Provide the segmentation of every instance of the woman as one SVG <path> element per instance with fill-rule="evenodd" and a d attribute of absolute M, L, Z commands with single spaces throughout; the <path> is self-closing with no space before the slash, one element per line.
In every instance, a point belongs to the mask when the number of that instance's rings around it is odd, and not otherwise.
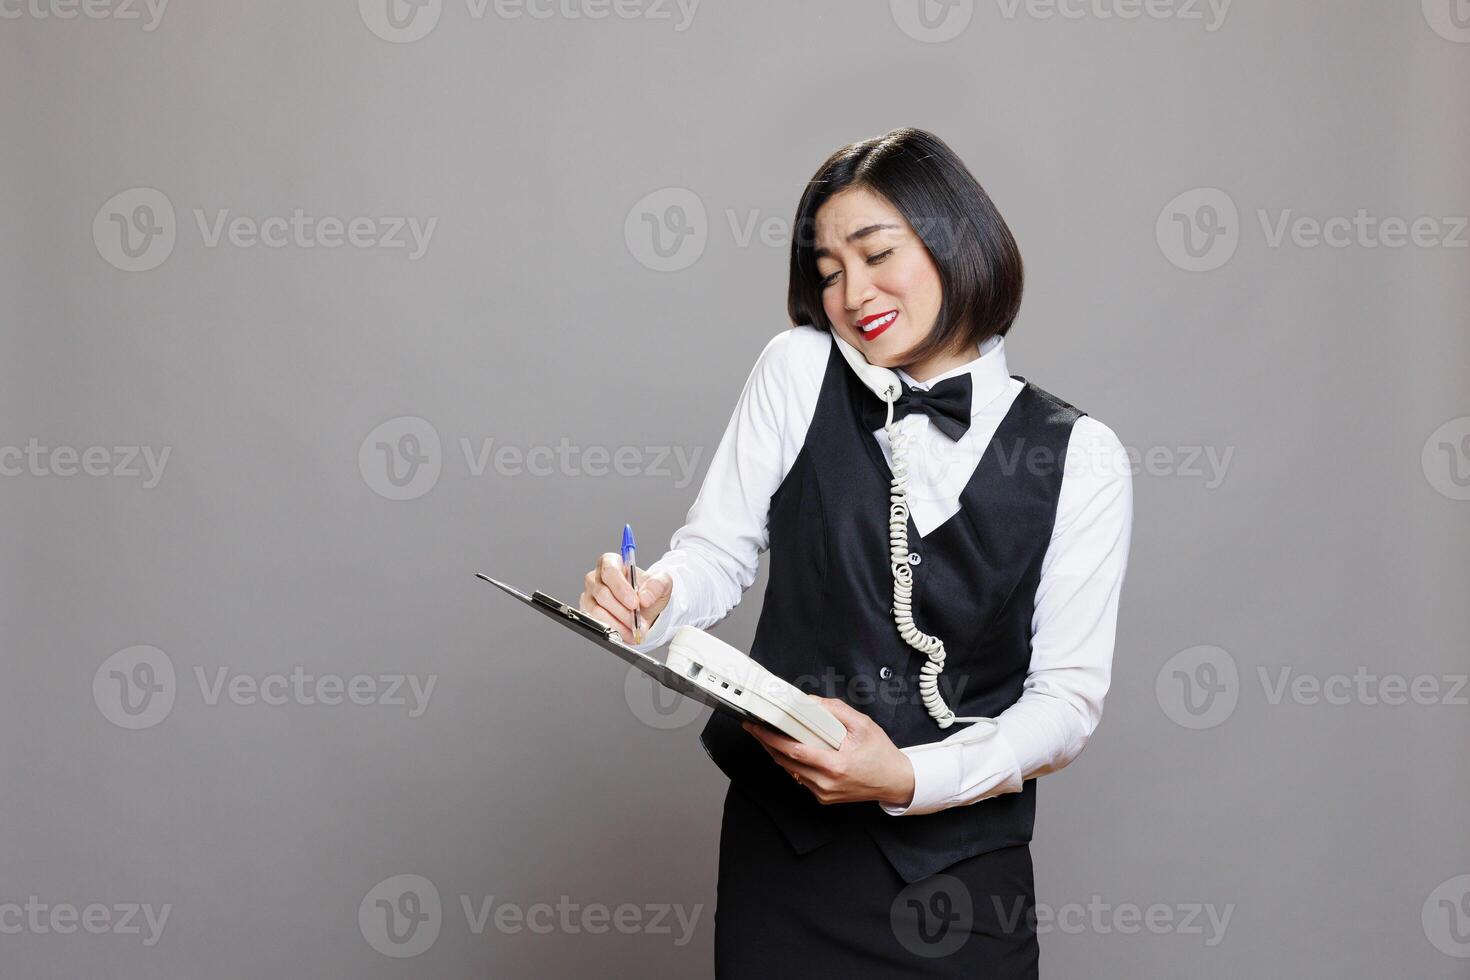
<path fill-rule="evenodd" d="M 585 580 L 581 609 L 630 636 L 635 607 L 649 630 L 640 650 L 660 647 L 678 625 L 708 627 L 725 616 L 755 579 L 760 551 L 770 551 L 770 576 L 750 656 L 819 699 L 849 730 L 839 751 L 806 746 L 772 731 L 713 715 L 700 738 L 729 779 L 721 832 L 715 947 L 720 977 L 847 976 L 1035 977 L 1038 959 L 1030 851 L 1037 777 L 1062 768 L 1079 754 L 1098 722 L 1109 681 L 1118 599 L 1127 561 L 1132 509 L 1130 469 L 1112 430 L 1007 370 L 1004 340 L 1020 308 L 1023 266 L 1012 235 L 988 196 L 945 142 L 910 127 L 841 148 L 822 165 L 799 200 L 791 251 L 788 311 L 794 326 L 770 340 L 755 364 L 686 523 L 674 534 L 670 550 L 629 585 L 616 553 L 604 554 Z M 873 367 L 895 370 L 903 385 L 885 385 Z"/>

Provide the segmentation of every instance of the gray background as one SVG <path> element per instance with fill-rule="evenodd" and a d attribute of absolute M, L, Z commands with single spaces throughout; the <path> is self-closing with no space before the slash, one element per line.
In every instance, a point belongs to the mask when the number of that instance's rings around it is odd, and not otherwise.
<path fill-rule="evenodd" d="M 0 318 L 0 447 L 105 447 L 108 476 L 12 462 L 1 482 L 4 683 L 0 695 L 0 903 L 171 907 L 162 935 L 24 927 L 0 932 L 0 973 L 7 977 L 433 977 L 709 975 L 720 803 L 727 784 L 696 743 L 699 723 L 472 578 L 479 568 L 568 597 L 629 520 L 650 563 L 682 520 L 756 355 L 784 321 L 786 242 L 736 234 L 751 219 L 789 222 L 804 181 L 835 146 L 909 124 L 936 131 L 968 162 L 1013 227 L 1028 263 L 1028 296 L 1009 345 L 1012 370 L 1077 403 L 1157 462 L 1135 474 L 1136 524 L 1105 720 L 1082 759 L 1042 782 L 1034 851 L 1039 902 L 1067 918 L 1041 936 L 1045 977 L 1470 977 L 1470 934 L 1467 749 L 1466 658 L 1470 431 L 1468 250 L 1443 242 L 1394 248 L 1270 243 L 1259 215 L 1463 218 L 1470 210 L 1470 51 L 1444 4 L 1238 0 L 1212 31 L 1207 6 L 1130 19 L 1056 16 L 991 0 L 950 7 L 946 41 L 914 28 L 914 3 L 701 3 L 682 31 L 678 8 L 636 4 L 596 20 L 575 0 L 542 19 L 445 0 L 431 32 L 412 42 L 375 35 L 373 3 L 171 3 L 160 20 L 79 16 L 30 0 L 0 22 Z M 428 248 L 209 245 L 194 215 L 290 216 L 438 219 Z M 435 677 L 426 711 L 386 704 L 244 703 L 200 689 L 221 669 L 259 681 L 274 673 Z M 461 897 L 472 903 L 676 906 L 699 916 L 691 939 L 654 929 L 470 928 Z M 412 959 L 381 954 L 357 910 L 397 874 L 427 878 L 442 899 L 438 939 Z M 1432 678 L 1438 701 L 1389 705 L 1355 689 L 1344 705 L 1273 690 L 1283 668 L 1319 682 L 1356 673 Z M 115 677 L 140 645 L 160 650 L 173 670 L 173 707 L 137 730 L 121 726 Z M 152 269 L 126 272 L 111 214 L 131 221 L 139 187 L 157 190 L 174 208 L 175 244 Z M 1239 211 L 1204 272 L 1185 269 L 1173 214 L 1206 221 L 1198 189 L 1219 189 Z M 572 453 L 541 475 L 493 461 L 477 476 L 466 455 L 491 446 L 626 450 L 622 475 Z M 421 482 L 399 501 L 377 447 L 423 429 Z M 692 197 L 687 245 L 661 270 L 643 215 L 668 226 Z M 119 446 L 171 452 L 157 485 L 127 473 Z M 716 632 L 747 646 L 765 576 Z M 1183 680 L 1218 667 L 1213 714 L 1192 712 Z M 1173 927 L 1131 930 L 1126 907 L 1162 906 Z M 1192 905 L 1231 915 L 1222 936 L 1186 913 Z M 696 458 L 693 483 L 660 453 Z M 1205 450 L 1230 463 L 1211 479 Z"/>

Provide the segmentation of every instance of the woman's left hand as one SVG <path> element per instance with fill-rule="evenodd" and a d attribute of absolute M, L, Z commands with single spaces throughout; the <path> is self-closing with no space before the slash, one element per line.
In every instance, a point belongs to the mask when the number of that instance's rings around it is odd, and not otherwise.
<path fill-rule="evenodd" d="M 878 724 L 841 700 L 807 695 L 830 711 L 848 729 L 841 748 L 834 751 L 823 745 L 807 745 L 771 729 L 748 722 L 742 722 L 742 727 L 759 741 L 776 762 L 793 775 L 823 804 L 869 801 L 905 806 L 913 799 L 914 777 L 911 762 Z"/>

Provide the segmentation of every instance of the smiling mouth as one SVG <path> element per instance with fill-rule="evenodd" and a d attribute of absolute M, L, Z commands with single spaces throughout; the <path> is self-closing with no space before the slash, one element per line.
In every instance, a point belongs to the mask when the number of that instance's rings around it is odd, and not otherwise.
<path fill-rule="evenodd" d="M 897 319 L 898 313 L 895 309 L 886 312 L 872 315 L 857 322 L 857 326 L 863 339 L 871 341 L 888 329 Z"/>

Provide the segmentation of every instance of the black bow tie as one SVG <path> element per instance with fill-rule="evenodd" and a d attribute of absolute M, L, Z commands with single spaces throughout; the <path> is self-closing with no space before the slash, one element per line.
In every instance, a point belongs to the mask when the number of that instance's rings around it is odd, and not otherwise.
<path fill-rule="evenodd" d="M 971 425 L 972 377 L 968 372 L 942 381 L 927 390 L 920 390 L 903 383 L 903 391 L 893 407 L 895 422 L 913 412 L 921 412 L 929 415 L 933 424 L 953 441 L 958 441 Z M 875 394 L 864 400 L 863 418 L 870 431 L 884 427 L 886 419 L 886 405 Z"/>

